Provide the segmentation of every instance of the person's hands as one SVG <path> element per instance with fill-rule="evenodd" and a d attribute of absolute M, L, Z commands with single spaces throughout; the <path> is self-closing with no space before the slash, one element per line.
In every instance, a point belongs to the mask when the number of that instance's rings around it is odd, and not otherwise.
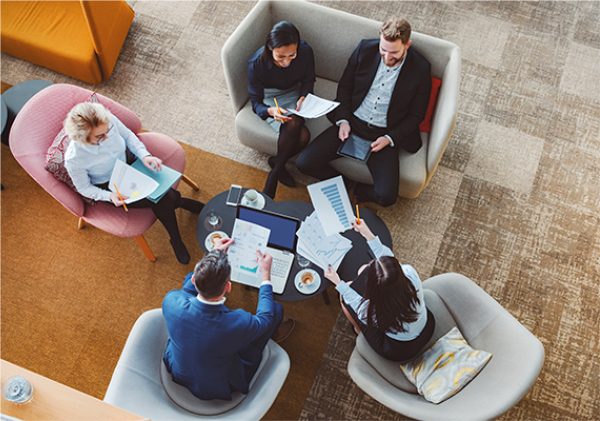
<path fill-rule="evenodd" d="M 380 136 L 382 137 L 378 137 L 375 141 L 371 143 L 371 148 L 372 152 L 378 152 L 380 151 L 391 144 L 390 140 L 386 137 L 384 136 Z"/>
<path fill-rule="evenodd" d="M 259 267 L 263 280 L 270 280 L 270 276 L 272 261 L 272 256 L 267 253 L 263 253 L 257 249 L 256 254 Z"/>
<path fill-rule="evenodd" d="M 352 226 L 355 231 L 360 233 L 365 239 L 369 241 L 375 238 L 375 236 L 370 229 L 366 223 L 364 219 L 361 219 L 359 225 L 356 220 L 352 222 Z"/>
<path fill-rule="evenodd" d="M 340 124 L 338 134 L 339 139 L 343 142 L 344 141 L 349 137 L 351 130 L 350 124 L 346 122 L 344 122 Z"/>
<path fill-rule="evenodd" d="M 338 274 L 335 270 L 331 265 L 328 265 L 327 270 L 324 272 L 324 276 L 329 280 L 335 285 L 337 286 L 341 281 L 341 279 Z"/>
<path fill-rule="evenodd" d="M 122 200 L 120 199 L 118 194 L 115 192 L 111 192 L 110 197 L 110 199 L 116 207 L 118 207 L 123 206 L 123 205 L 128 197 L 124 196 L 120 196 L 122 197 Z"/>
<path fill-rule="evenodd" d="M 155 157 L 151 155 L 148 155 L 142 159 L 143 162 L 146 167 L 154 171 L 160 171 L 162 168 L 162 160 L 159 158 Z"/>
<path fill-rule="evenodd" d="M 233 244 L 234 240 L 231 238 L 219 238 L 219 239 L 215 241 L 215 245 L 214 249 L 220 251 L 227 252 L 228 248 Z"/>
<path fill-rule="evenodd" d="M 304 95 L 303 97 L 302 95 L 298 100 L 296 106 L 296 111 L 300 111 L 300 110 L 305 99 Z"/>
<path fill-rule="evenodd" d="M 286 109 L 282 108 L 280 108 L 281 113 L 276 107 L 269 107 L 268 110 L 268 114 L 276 120 L 278 120 L 284 123 L 291 120 L 291 117 L 284 115 L 288 113 Z"/>

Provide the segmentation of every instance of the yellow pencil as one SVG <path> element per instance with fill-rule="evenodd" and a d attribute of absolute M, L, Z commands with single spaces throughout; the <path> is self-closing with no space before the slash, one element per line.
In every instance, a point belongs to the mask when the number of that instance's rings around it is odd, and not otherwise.
<path fill-rule="evenodd" d="M 115 189 L 119 200 L 124 201 L 124 199 L 122 195 L 120 193 L 117 187 L 116 183 L 113 183 Z M 128 209 L 125 203 L 123 203 L 123 207 L 126 212 L 128 212 Z"/>
<path fill-rule="evenodd" d="M 278 104 L 276 97 L 274 97 L 274 101 L 278 112 L 281 116 L 282 114 L 282 112 Z M 280 123 L 284 123 L 283 119 L 277 118 L 276 119 L 276 120 L 282 122 Z"/>
<path fill-rule="evenodd" d="M 356 212 L 357 216 L 356 221 L 357 225 L 360 225 L 361 223 L 360 214 L 358 204 L 355 205 L 356 209 Z"/>

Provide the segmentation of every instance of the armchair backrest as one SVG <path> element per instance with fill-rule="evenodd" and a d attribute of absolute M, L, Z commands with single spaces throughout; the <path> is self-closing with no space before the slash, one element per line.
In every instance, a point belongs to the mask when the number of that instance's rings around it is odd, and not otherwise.
<path fill-rule="evenodd" d="M 86 101 L 90 98 L 92 91 L 68 84 L 55 84 L 39 92 L 27 102 L 18 114 L 13 124 L 9 137 L 10 148 L 15 158 L 28 174 L 51 195 L 71 212 L 78 216 L 83 216 L 85 209 L 84 204 L 80 196 L 63 182 L 59 181 L 45 169 L 45 163 L 46 153 L 50 145 L 63 126 L 64 119 L 71 108 L 78 103 Z M 140 132 L 141 122 L 134 112 L 108 98 L 98 94 L 99 101 L 104 105 L 128 127 L 135 133 Z"/>

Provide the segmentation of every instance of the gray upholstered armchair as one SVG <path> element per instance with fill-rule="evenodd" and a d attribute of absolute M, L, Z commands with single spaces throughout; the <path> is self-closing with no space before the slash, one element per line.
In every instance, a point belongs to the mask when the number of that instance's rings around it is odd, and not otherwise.
<path fill-rule="evenodd" d="M 317 80 L 315 87 L 315 94 L 330 99 L 335 99 L 337 85 L 348 59 L 360 40 L 364 38 L 377 38 L 380 22 L 303 1 L 259 1 L 228 39 L 222 50 L 222 60 L 228 86 L 236 116 L 235 125 L 238 138 L 245 145 L 271 155 L 276 155 L 276 135 L 268 125 L 253 113 L 247 90 L 247 61 L 250 55 L 263 44 L 266 36 L 274 23 L 281 20 L 291 20 L 299 29 L 302 37 L 313 47 L 315 55 Z M 431 133 L 422 135 L 424 146 L 415 154 L 400 152 L 400 178 L 399 197 L 416 198 L 427 185 L 435 171 L 453 131 L 456 118 L 461 66 L 460 48 L 453 43 L 413 31 L 412 38 L 413 46 L 431 62 L 433 76 L 443 79 L 433 120 Z M 340 158 L 332 163 L 338 170 L 351 178 L 372 185 L 372 178 L 365 164 L 348 158 Z M 325 117 L 307 121 L 313 139 L 331 124 Z"/>
<path fill-rule="evenodd" d="M 381 357 L 372 350 L 361 334 L 357 339 L 357 343 L 348 363 L 348 372 L 356 384 L 366 393 L 391 409 L 408 417 L 423 420 L 484 420 L 496 418 L 518 403 L 534 384 L 540 373 L 544 359 L 544 348 L 540 341 L 482 289 L 465 276 L 453 272 L 431 277 L 423 283 L 427 306 L 436 318 L 436 327 L 430 344 L 444 335 L 453 327 L 457 326 L 469 344 L 475 349 L 491 352 L 493 356 L 490 361 L 475 378 L 454 396 L 436 405 L 425 400 L 401 372 L 398 364 Z"/>

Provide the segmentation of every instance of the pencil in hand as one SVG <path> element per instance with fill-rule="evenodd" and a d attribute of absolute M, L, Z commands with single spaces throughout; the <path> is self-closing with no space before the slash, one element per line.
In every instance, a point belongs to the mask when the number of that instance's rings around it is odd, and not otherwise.
<path fill-rule="evenodd" d="M 356 211 L 356 221 L 357 225 L 360 225 L 361 223 L 360 214 L 358 204 L 355 205 Z"/>
<path fill-rule="evenodd" d="M 123 201 L 123 207 L 126 212 L 128 212 L 128 210 L 127 206 L 124 202 L 125 199 L 123 197 L 119 191 L 117 186 L 116 183 L 113 183 L 115 190 L 119 199 L 119 200 Z"/>
<path fill-rule="evenodd" d="M 282 111 L 281 108 L 280 108 L 276 97 L 273 98 L 277 109 L 277 112 L 281 115 L 282 115 Z M 275 120 L 280 122 L 282 123 L 286 122 L 281 118 L 275 118 Z"/>

